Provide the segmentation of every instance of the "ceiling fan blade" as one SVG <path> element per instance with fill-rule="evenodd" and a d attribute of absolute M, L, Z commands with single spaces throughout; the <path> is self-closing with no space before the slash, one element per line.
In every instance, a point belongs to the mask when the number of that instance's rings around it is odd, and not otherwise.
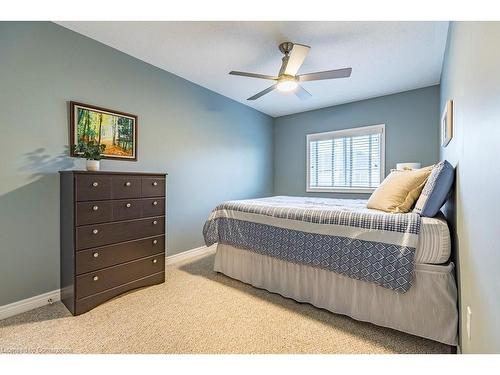
<path fill-rule="evenodd" d="M 311 47 L 304 45 L 298 44 L 294 44 L 292 49 L 289 54 L 288 59 L 284 73 L 288 75 L 295 76 L 303 63 Z"/>
<path fill-rule="evenodd" d="M 255 100 L 268 93 L 272 91 L 276 88 L 277 85 L 275 84 L 264 90 L 247 99 L 248 100 Z"/>
<path fill-rule="evenodd" d="M 231 75 L 243 76 L 247 77 L 264 79 L 271 80 L 277 80 L 277 77 L 266 75 L 261 74 L 244 72 L 236 71 L 232 71 L 228 73 Z"/>
<path fill-rule="evenodd" d="M 350 77 L 352 70 L 352 68 L 344 68 L 342 69 L 332 70 L 312 73 L 299 75 L 297 77 L 300 82 L 331 79 L 342 78 Z"/>
<path fill-rule="evenodd" d="M 302 100 L 306 100 L 312 96 L 307 90 L 302 87 L 303 86 L 298 85 L 296 90 L 294 91 L 297 97 Z"/>

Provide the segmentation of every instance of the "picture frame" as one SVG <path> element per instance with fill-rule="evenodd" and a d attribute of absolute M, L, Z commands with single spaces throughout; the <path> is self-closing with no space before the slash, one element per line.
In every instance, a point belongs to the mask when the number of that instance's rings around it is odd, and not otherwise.
<path fill-rule="evenodd" d="M 453 100 L 448 100 L 445 105 L 445 107 L 441 116 L 441 146 L 446 147 L 449 143 L 453 137 Z"/>
<path fill-rule="evenodd" d="M 113 159 L 120 160 L 137 161 L 137 131 L 138 117 L 132 114 L 77 102 L 71 100 L 70 105 L 70 150 L 71 156 L 76 157 L 81 156 L 74 150 L 74 146 L 81 142 L 86 142 L 91 141 L 106 145 L 102 157 L 104 159 Z"/>

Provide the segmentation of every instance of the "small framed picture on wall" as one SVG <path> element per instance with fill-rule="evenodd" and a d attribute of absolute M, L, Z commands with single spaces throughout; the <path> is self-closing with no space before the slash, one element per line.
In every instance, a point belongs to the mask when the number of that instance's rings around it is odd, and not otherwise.
<path fill-rule="evenodd" d="M 441 118 L 441 146 L 446 147 L 452 139 L 453 135 L 453 120 L 454 122 L 453 113 L 453 100 L 448 100 L 445 105 Z"/>

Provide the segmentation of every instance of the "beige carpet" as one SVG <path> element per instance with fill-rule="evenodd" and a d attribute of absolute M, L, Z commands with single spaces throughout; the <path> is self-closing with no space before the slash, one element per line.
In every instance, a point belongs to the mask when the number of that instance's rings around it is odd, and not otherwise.
<path fill-rule="evenodd" d="M 87 353 L 443 353 L 449 351 L 449 347 L 435 342 L 361 322 L 285 298 L 250 286 L 213 272 L 213 254 L 167 268 L 166 283 L 132 292 L 108 302 L 81 316 L 72 317 L 61 303 L 43 307 L 0 322 L 0 352 Z"/>

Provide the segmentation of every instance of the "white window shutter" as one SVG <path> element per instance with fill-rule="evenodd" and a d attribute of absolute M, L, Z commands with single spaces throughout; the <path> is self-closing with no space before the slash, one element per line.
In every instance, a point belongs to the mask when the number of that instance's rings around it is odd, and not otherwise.
<path fill-rule="evenodd" d="M 379 185 L 384 175 L 384 163 L 385 125 L 380 125 L 324 133 L 312 134 L 307 136 L 308 152 L 308 160 L 307 191 L 371 191 Z"/>

